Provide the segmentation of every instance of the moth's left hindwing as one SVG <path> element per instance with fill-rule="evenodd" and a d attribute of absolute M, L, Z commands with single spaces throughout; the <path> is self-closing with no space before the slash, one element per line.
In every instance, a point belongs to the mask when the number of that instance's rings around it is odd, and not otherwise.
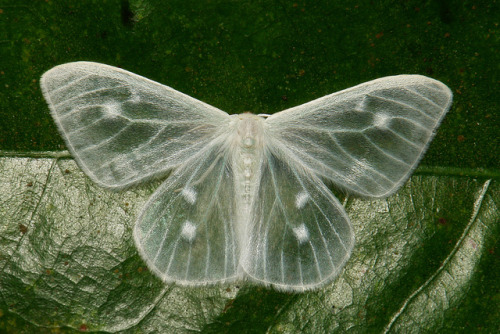
<path fill-rule="evenodd" d="M 233 171 L 228 164 L 227 154 L 214 147 L 209 147 L 185 164 L 179 167 L 150 198 L 136 224 L 134 230 L 134 238 L 138 249 L 150 268 L 166 282 L 173 282 L 183 285 L 199 285 L 233 280 L 238 277 L 239 254 L 235 226 Z"/>

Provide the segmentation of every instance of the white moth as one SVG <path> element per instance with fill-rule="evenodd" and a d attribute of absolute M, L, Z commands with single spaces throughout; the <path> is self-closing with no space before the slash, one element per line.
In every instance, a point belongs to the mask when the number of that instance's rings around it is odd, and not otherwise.
<path fill-rule="evenodd" d="M 134 237 L 137 248 L 151 270 L 166 282 L 195 286 L 247 278 L 282 290 L 301 291 L 318 288 L 334 279 L 349 258 L 354 244 L 353 230 L 345 210 L 322 181 L 327 180 L 348 193 L 371 199 L 387 197 L 395 192 L 409 177 L 421 158 L 452 101 L 452 92 L 441 82 L 420 75 L 404 75 L 380 78 L 265 117 L 249 113 L 231 115 L 168 87 L 118 68 L 92 62 L 77 62 L 56 66 L 41 77 L 41 87 L 55 121 L 70 151 L 81 168 L 94 182 L 107 189 L 118 190 L 173 172 L 147 202 L 134 228 Z"/>

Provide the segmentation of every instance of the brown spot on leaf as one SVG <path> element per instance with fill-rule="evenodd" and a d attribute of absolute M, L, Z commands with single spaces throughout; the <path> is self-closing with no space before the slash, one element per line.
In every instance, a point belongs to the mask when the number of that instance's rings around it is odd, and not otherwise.
<path fill-rule="evenodd" d="M 20 232 L 24 235 L 28 230 L 27 226 L 23 224 L 19 224 L 19 228 Z"/>
<path fill-rule="evenodd" d="M 232 299 L 228 301 L 225 306 L 222 312 L 222 313 L 226 313 L 227 311 L 228 309 L 229 311 L 230 307 L 231 309 L 234 302 L 234 299 Z"/>

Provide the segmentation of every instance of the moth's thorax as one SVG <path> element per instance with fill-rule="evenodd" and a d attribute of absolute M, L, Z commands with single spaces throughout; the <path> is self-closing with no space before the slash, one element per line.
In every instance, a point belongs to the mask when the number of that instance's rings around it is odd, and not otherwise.
<path fill-rule="evenodd" d="M 236 123 L 232 154 L 232 162 L 235 179 L 236 194 L 238 194 L 237 205 L 248 207 L 253 200 L 256 187 L 256 183 L 260 176 L 260 168 L 262 163 L 263 147 L 264 118 L 250 113 L 235 115 Z M 238 208 L 244 211 L 243 207 Z"/>

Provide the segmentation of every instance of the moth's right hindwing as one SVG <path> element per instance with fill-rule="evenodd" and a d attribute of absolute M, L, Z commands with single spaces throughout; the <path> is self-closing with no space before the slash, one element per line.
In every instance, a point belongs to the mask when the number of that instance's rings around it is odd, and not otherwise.
<path fill-rule="evenodd" d="M 248 230 L 247 245 L 242 248 L 242 268 L 253 279 L 267 285 L 272 285 L 281 290 L 303 291 L 316 288 L 329 282 L 336 277 L 350 256 L 354 243 L 354 234 L 348 217 L 343 207 L 318 177 L 303 170 L 291 160 L 284 161 L 268 151 L 264 160 L 260 182 Z"/>
<path fill-rule="evenodd" d="M 166 282 L 173 282 L 183 285 L 200 285 L 234 280 L 238 277 L 239 247 L 235 229 L 234 194 L 234 180 L 232 170 L 227 161 L 227 154 L 211 147 L 195 157 L 190 161 L 176 170 L 153 195 L 146 205 L 134 228 L 134 237 L 138 250 L 151 269 Z"/>

